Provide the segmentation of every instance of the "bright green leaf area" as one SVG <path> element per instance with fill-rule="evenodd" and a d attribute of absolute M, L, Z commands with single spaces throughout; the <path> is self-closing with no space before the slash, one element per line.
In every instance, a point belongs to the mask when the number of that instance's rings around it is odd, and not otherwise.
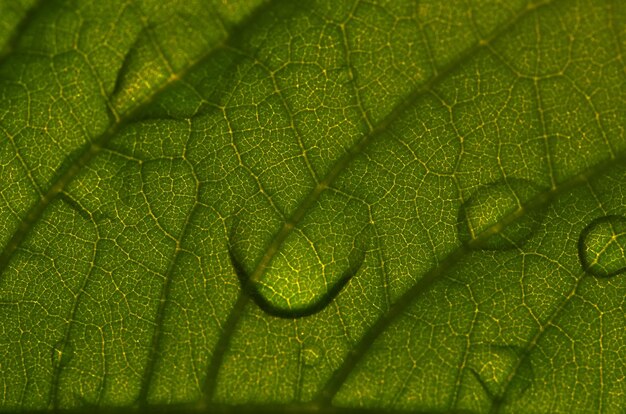
<path fill-rule="evenodd" d="M 626 3 L 621 0 L 302 0 L 51 0 L 29 1 L 0 0 L 0 411 L 85 409 L 278 410 L 327 412 L 378 411 L 505 413 L 624 413 L 626 397 Z"/>

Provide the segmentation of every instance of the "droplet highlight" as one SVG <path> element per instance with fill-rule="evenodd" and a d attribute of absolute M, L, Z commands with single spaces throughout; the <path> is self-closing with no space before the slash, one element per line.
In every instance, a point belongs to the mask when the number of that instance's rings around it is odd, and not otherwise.
<path fill-rule="evenodd" d="M 594 220 L 582 230 L 579 240 L 579 258 L 582 266 L 585 271 L 590 274 L 597 277 L 606 278 L 612 277 L 626 272 L 626 217 L 619 215 L 608 215 Z"/>
<path fill-rule="evenodd" d="M 542 201 L 540 197 L 541 192 L 539 187 L 528 180 L 522 179 L 505 179 L 478 188 L 462 206 L 459 213 L 458 228 L 459 239 L 468 246 L 479 249 L 494 250 L 509 249 L 522 246 L 535 232 L 545 216 L 545 208 L 536 208 L 536 204 Z"/>

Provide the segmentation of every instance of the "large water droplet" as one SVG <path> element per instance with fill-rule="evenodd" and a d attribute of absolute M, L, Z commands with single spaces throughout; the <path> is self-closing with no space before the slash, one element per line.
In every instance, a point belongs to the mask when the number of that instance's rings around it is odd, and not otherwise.
<path fill-rule="evenodd" d="M 259 307 L 271 315 L 288 318 L 295 318 L 311 315 L 320 311 L 328 305 L 359 270 L 365 259 L 370 229 L 368 210 L 365 204 L 337 193 L 331 194 L 323 193 L 318 201 L 297 224 L 286 223 L 263 248 L 263 251 L 255 266 L 245 258 L 251 256 L 249 251 L 239 250 L 237 245 L 245 245 L 243 239 L 231 238 L 230 259 L 243 287 Z M 239 233 L 245 235 L 245 229 Z"/>
<path fill-rule="evenodd" d="M 493 250 L 519 247 L 531 237 L 543 219 L 545 212 L 544 208 L 528 207 L 529 202 L 535 205 L 540 189 L 530 181 L 523 179 L 508 179 L 489 184 L 481 187 L 462 205 L 459 216 L 458 229 L 460 240 L 471 247 L 476 248 Z"/>
<path fill-rule="evenodd" d="M 581 265 L 585 271 L 597 277 L 613 277 L 626 271 L 626 217 L 619 215 L 610 215 L 594 219 L 581 233 L 578 246 Z"/>

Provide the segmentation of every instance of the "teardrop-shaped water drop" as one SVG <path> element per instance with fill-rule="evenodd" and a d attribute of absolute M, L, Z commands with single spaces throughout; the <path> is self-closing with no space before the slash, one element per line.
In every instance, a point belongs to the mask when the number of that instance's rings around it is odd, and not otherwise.
<path fill-rule="evenodd" d="M 505 179 L 478 188 L 462 206 L 459 215 L 458 229 L 460 241 L 474 248 L 493 250 L 506 249 L 519 247 L 529 239 L 542 221 L 545 214 L 545 208 L 529 207 L 528 203 L 536 204 L 540 190 L 538 186 L 525 179 Z"/>
<path fill-rule="evenodd" d="M 314 314 L 325 308 L 357 273 L 365 260 L 370 228 L 367 206 L 363 203 L 336 193 L 323 193 L 318 201 L 297 224 L 286 222 L 279 232 L 285 232 L 285 237 L 278 243 L 279 237 L 275 236 L 264 248 L 263 254 L 255 262 L 245 259 L 251 255 L 237 245 L 245 245 L 244 238 L 237 240 L 238 236 L 231 238 L 230 259 L 243 287 L 259 307 L 271 315 L 287 318 L 296 318 Z M 234 234 L 245 234 L 245 229 L 240 224 L 240 230 Z"/>
<path fill-rule="evenodd" d="M 598 277 L 610 277 L 618 275 L 626 271 L 626 217 L 619 215 L 610 215 L 595 219 L 582 231 L 579 240 L 579 256 L 582 267 L 588 273 Z"/>

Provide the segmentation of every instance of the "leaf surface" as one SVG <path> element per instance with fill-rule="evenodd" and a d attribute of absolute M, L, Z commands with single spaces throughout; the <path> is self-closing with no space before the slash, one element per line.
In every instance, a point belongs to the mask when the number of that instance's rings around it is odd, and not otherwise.
<path fill-rule="evenodd" d="M 626 122 L 625 5 L 615 0 L 494 1 L 237 1 L 53 1 L 0 3 L 0 410 L 179 407 L 186 409 L 277 409 L 505 412 L 620 412 L 626 404 L 625 302 L 626 242 Z"/>

